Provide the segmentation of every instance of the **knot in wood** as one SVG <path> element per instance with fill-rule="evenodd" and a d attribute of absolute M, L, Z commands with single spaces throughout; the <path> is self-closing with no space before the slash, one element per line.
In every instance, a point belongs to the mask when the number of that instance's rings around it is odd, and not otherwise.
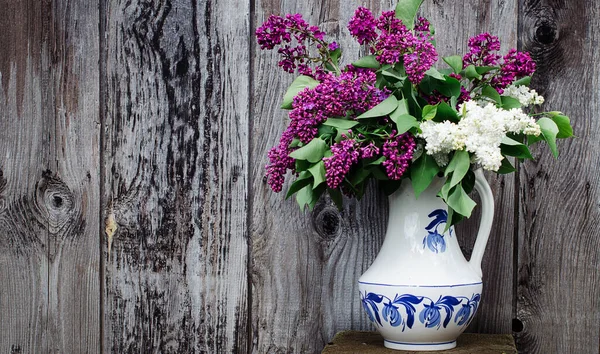
<path fill-rule="evenodd" d="M 48 212 L 53 215 L 60 214 L 67 214 L 73 207 L 74 202 L 72 193 L 65 183 L 55 176 L 47 173 L 44 173 L 42 180 L 38 183 L 38 198 L 41 198 L 40 204 L 44 205 Z"/>
<path fill-rule="evenodd" d="M 320 237 L 326 240 L 334 239 L 341 234 L 341 220 L 342 218 L 339 212 L 335 207 L 329 206 L 324 206 L 321 210 L 314 213 L 314 220 L 313 218 L 314 227 Z"/>
<path fill-rule="evenodd" d="M 536 28 L 535 34 L 535 38 L 539 43 L 547 45 L 552 43 L 556 40 L 557 34 L 556 27 L 556 23 L 544 22 Z"/>

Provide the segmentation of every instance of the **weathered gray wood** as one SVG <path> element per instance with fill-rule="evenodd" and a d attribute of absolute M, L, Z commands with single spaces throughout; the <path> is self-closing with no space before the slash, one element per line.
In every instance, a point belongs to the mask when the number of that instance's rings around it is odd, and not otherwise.
<path fill-rule="evenodd" d="M 247 344 L 247 256 L 246 221 L 247 215 L 248 87 L 249 2 L 180 0 L 155 2 L 135 1 L 111 1 L 106 4 L 106 119 L 104 172 L 106 176 L 103 200 L 105 219 L 113 218 L 117 228 L 109 248 L 108 238 L 103 238 L 106 280 L 104 351 L 114 353 L 140 353 L 245 352 Z"/>
<path fill-rule="evenodd" d="M 0 314 L 0 353 L 100 353 L 99 241 L 98 236 L 99 182 L 98 67 L 98 4 L 84 1 L 24 2 L 0 1 L 0 122 L 0 278 Z"/>
<path fill-rule="evenodd" d="M 517 344 L 520 351 L 526 353 L 598 353 L 600 346 L 600 241 L 599 214 L 600 186 L 598 176 L 600 153 L 598 117 L 600 113 L 600 101 L 598 95 L 600 53 L 597 49 L 600 5 L 597 1 L 566 2 L 560 1 L 522 1 L 520 3 L 520 40 L 524 50 L 530 51 L 538 64 L 538 69 L 532 85 L 545 96 L 548 109 L 566 111 L 571 117 L 577 139 L 565 142 L 559 141 L 560 157 L 556 161 L 544 146 L 533 150 L 538 162 L 527 162 L 520 170 L 520 212 L 519 227 L 517 315 L 523 326 L 523 331 L 517 334 Z"/>
<path fill-rule="evenodd" d="M 514 200 L 515 175 L 501 176 L 489 172 L 486 176 L 493 191 L 495 202 L 494 222 L 482 264 L 484 286 L 481 305 L 467 332 L 497 333 L 510 333 L 513 315 L 513 245 L 515 205 Z M 464 1 L 424 1 L 422 15 L 429 19 L 436 29 L 436 42 L 440 57 L 464 53 L 468 50 L 467 42 L 469 37 L 485 32 L 499 37 L 502 45 L 501 51 L 505 53 L 511 48 L 516 48 L 518 9 L 517 0 L 495 2 L 462 0 Z M 476 237 L 481 213 L 478 207 L 472 217 L 457 226 L 457 232 L 463 253 L 469 259 Z"/>

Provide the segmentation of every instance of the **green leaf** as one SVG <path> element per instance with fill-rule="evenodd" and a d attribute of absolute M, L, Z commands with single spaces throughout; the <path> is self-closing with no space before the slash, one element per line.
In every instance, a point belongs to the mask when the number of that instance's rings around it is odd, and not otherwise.
<path fill-rule="evenodd" d="M 370 175 L 370 171 L 366 169 L 362 168 L 358 168 L 352 175 L 349 179 L 351 185 L 356 186 L 362 182 Z"/>
<path fill-rule="evenodd" d="M 478 66 L 474 68 L 478 74 L 482 75 L 491 71 L 499 69 L 498 67 L 486 66 Z"/>
<path fill-rule="evenodd" d="M 461 184 L 458 184 L 455 188 L 453 192 L 449 196 L 447 202 L 448 206 L 458 213 L 466 217 L 470 217 L 472 211 L 476 204 L 468 195 L 464 190 Z"/>
<path fill-rule="evenodd" d="M 315 138 L 306 145 L 296 150 L 289 154 L 289 156 L 297 160 L 306 160 L 312 163 L 315 163 L 319 161 L 323 158 L 324 154 L 328 149 L 327 143 L 323 140 L 319 138 Z"/>
<path fill-rule="evenodd" d="M 411 182 L 413 187 L 414 193 L 416 198 L 429 186 L 439 171 L 439 168 L 432 156 L 424 153 L 421 157 L 414 162 L 412 168 L 410 169 L 411 173 Z"/>
<path fill-rule="evenodd" d="M 338 210 L 342 210 L 343 208 L 343 198 L 341 193 L 338 189 L 334 189 L 328 188 L 327 190 L 331 198 L 331 199 L 338 208 Z"/>
<path fill-rule="evenodd" d="M 308 185 L 304 187 L 296 194 L 296 200 L 302 211 L 304 212 L 306 204 L 310 206 L 311 202 L 312 204 L 313 194 L 312 186 Z"/>
<path fill-rule="evenodd" d="M 377 159 L 366 164 L 366 166 L 370 166 L 379 165 L 383 163 L 386 159 L 386 157 L 382 156 L 378 158 Z"/>
<path fill-rule="evenodd" d="M 445 234 L 447 232 L 449 228 L 457 224 L 462 220 L 464 219 L 464 216 L 456 212 L 450 207 L 448 207 L 448 220 L 450 220 L 451 221 L 446 224 L 444 231 Z"/>
<path fill-rule="evenodd" d="M 357 119 L 379 117 L 387 115 L 393 112 L 398 106 L 398 101 L 396 97 L 392 94 L 386 99 L 371 109 L 357 117 Z"/>
<path fill-rule="evenodd" d="M 405 76 L 403 76 L 398 72 L 392 68 L 388 68 L 390 69 L 384 70 L 382 71 L 382 75 L 394 78 L 398 80 L 403 80 L 407 77 Z"/>
<path fill-rule="evenodd" d="M 556 124 L 559 130 L 558 134 L 557 134 L 556 138 L 560 138 L 560 139 L 572 137 L 573 135 L 573 131 L 572 126 L 571 126 L 569 117 L 564 115 L 559 114 L 551 117 L 552 121 Z"/>
<path fill-rule="evenodd" d="M 325 169 L 324 162 L 321 160 L 311 167 L 308 170 L 313 177 L 314 181 L 312 185 L 313 189 L 314 189 L 322 183 L 325 182 Z"/>
<path fill-rule="evenodd" d="M 476 79 L 480 80 L 482 77 L 477 71 L 474 65 L 470 64 L 465 70 L 465 76 L 469 79 Z"/>
<path fill-rule="evenodd" d="M 519 158 L 531 159 L 533 158 L 527 146 L 519 142 L 505 136 L 502 140 L 500 147 L 501 149 L 501 153 L 506 156 L 511 156 Z"/>
<path fill-rule="evenodd" d="M 422 120 L 425 121 L 433 119 L 436 115 L 437 111 L 437 105 L 433 106 L 434 105 L 427 105 L 423 108 L 422 113 Z"/>
<path fill-rule="evenodd" d="M 556 123 L 552 119 L 544 117 L 538 120 L 537 123 L 540 126 L 542 134 L 552 153 L 556 157 L 558 157 L 558 152 L 556 144 L 556 139 L 558 132 L 559 134 L 559 129 Z"/>
<path fill-rule="evenodd" d="M 491 99 L 497 103 L 502 105 L 502 99 L 500 95 L 497 90 L 489 85 L 485 85 L 482 90 L 482 95 Z"/>
<path fill-rule="evenodd" d="M 389 179 L 386 173 L 382 171 L 382 169 L 377 166 L 373 166 L 369 168 L 369 169 L 374 178 L 380 181 L 388 181 Z"/>
<path fill-rule="evenodd" d="M 416 118 L 409 114 L 403 114 L 398 116 L 394 114 L 389 116 L 396 125 L 397 134 L 402 134 L 408 131 L 414 127 L 419 127 L 419 124 Z"/>
<path fill-rule="evenodd" d="M 285 199 L 287 199 L 297 192 L 301 189 L 310 184 L 311 184 L 312 180 L 313 180 L 311 174 L 305 171 L 303 171 L 299 176 L 290 186 L 286 194 Z"/>
<path fill-rule="evenodd" d="M 362 68 L 379 69 L 381 65 L 379 63 L 374 55 L 369 55 L 363 57 L 356 61 L 352 63 L 353 66 L 358 68 Z"/>
<path fill-rule="evenodd" d="M 453 187 L 461 181 L 468 171 L 470 166 L 470 156 L 467 150 L 457 150 L 454 154 L 452 159 L 446 168 L 444 176 L 448 176 L 452 172 L 451 182 L 449 188 Z"/>
<path fill-rule="evenodd" d="M 515 86 L 529 86 L 531 81 L 531 76 L 527 76 L 522 78 L 518 80 L 517 80 L 512 84 Z"/>
<path fill-rule="evenodd" d="M 508 174 L 516 171 L 516 168 L 512 165 L 508 159 L 509 158 L 504 157 L 502 161 L 502 163 L 498 171 L 496 172 L 499 174 Z"/>
<path fill-rule="evenodd" d="M 333 51 L 330 51 L 329 54 L 330 58 L 335 65 L 336 66 L 337 66 L 342 53 L 341 48 L 338 48 Z"/>
<path fill-rule="evenodd" d="M 424 73 L 436 79 L 441 81 L 445 81 L 445 78 L 436 68 L 432 67 Z"/>
<path fill-rule="evenodd" d="M 457 79 L 447 76 L 446 75 L 445 80 L 446 81 L 432 80 L 432 88 L 438 91 L 442 94 L 447 97 L 460 96 L 461 92 L 461 83 Z"/>
<path fill-rule="evenodd" d="M 443 101 L 439 103 L 438 102 L 436 115 L 433 120 L 437 122 L 442 122 L 446 120 L 448 120 L 454 122 L 458 122 L 459 118 L 457 112 L 445 102 Z"/>
<path fill-rule="evenodd" d="M 442 59 L 453 69 L 454 73 L 460 73 L 463 67 L 463 61 L 461 56 L 457 55 L 453 56 L 449 56 Z"/>
<path fill-rule="evenodd" d="M 293 98 L 299 93 L 308 87 L 312 89 L 318 85 L 319 81 L 307 76 L 301 75 L 296 78 L 289 87 L 284 96 L 282 105 L 281 106 L 282 109 L 292 109 Z"/>
<path fill-rule="evenodd" d="M 360 123 L 357 122 L 357 121 L 345 119 L 337 118 L 328 118 L 325 122 L 321 123 L 324 125 L 334 127 L 338 129 L 346 130 L 350 129 Z"/>
<path fill-rule="evenodd" d="M 521 104 L 519 100 L 515 98 L 508 96 L 501 96 L 501 108 L 508 110 L 515 108 L 521 108 Z"/>
<path fill-rule="evenodd" d="M 414 23 L 417 12 L 423 0 L 399 0 L 396 7 L 395 12 L 395 17 L 401 20 L 404 25 L 411 31 L 414 27 Z"/>
<path fill-rule="evenodd" d="M 447 200 L 448 196 L 452 189 L 452 188 L 450 185 L 451 182 L 448 178 L 438 194 L 443 200 Z"/>

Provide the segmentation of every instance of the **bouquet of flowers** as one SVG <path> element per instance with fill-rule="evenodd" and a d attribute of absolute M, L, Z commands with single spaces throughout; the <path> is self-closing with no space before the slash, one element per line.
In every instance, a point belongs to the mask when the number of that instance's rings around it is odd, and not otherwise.
<path fill-rule="evenodd" d="M 260 49 L 276 49 L 281 57 L 278 65 L 287 72 L 299 74 L 284 95 L 282 109 L 289 109 L 289 123 L 278 144 L 269 151 L 266 173 L 270 187 L 276 192 L 281 192 L 288 170 L 296 178 L 287 191 L 287 198 L 294 194 L 300 206 L 312 208 L 323 193 L 327 192 L 335 203 L 341 207 L 342 194 L 360 199 L 369 180 L 378 180 L 388 194 L 396 190 L 403 179 L 410 179 L 416 197 L 428 187 L 436 175 L 445 176 L 445 182 L 438 195 L 448 204 L 450 226 L 470 215 L 475 203 L 468 195 L 474 186 L 473 169 L 480 168 L 502 174 L 516 171 L 507 156 L 519 161 L 533 158 L 528 147 L 539 141 L 545 141 L 554 155 L 558 156 L 556 140 L 573 136 L 569 118 L 560 112 L 539 112 L 538 107 L 545 99 L 528 87 L 536 66 L 529 54 L 512 49 L 504 55 L 499 54 L 499 38 L 486 33 L 469 38 L 467 54 L 441 58 L 447 67 L 434 67 L 438 59 L 432 27 L 426 19 L 415 17 L 422 0 L 400 0 L 395 11 L 386 11 L 376 18 L 367 8 L 359 7 L 348 25 L 349 32 L 370 54 L 342 67 L 340 63 L 341 50 L 336 42 L 328 42 L 320 29 L 305 22 L 300 14 L 281 16 L 272 15 L 255 32 Z"/>

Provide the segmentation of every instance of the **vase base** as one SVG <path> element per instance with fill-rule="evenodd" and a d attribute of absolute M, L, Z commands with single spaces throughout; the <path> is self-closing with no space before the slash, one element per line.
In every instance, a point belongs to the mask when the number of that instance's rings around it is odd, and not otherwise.
<path fill-rule="evenodd" d="M 437 343 L 418 343 L 398 342 L 394 341 L 384 340 L 384 346 L 387 348 L 398 350 L 423 351 L 435 351 L 451 349 L 456 347 L 456 341 L 445 342 Z"/>

